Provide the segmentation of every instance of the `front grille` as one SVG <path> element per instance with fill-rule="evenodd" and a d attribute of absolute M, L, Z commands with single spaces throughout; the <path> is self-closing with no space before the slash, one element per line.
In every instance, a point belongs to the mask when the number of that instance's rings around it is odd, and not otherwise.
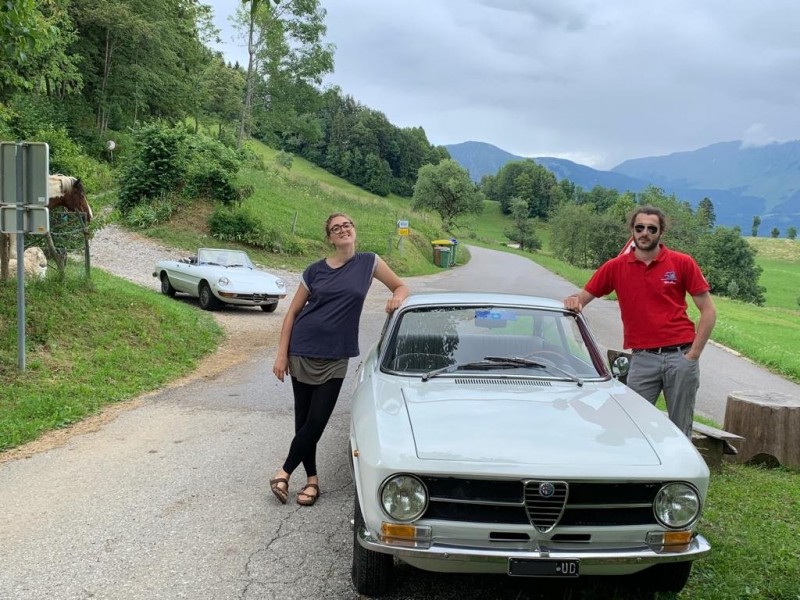
<path fill-rule="evenodd" d="M 272 299 L 277 299 L 280 297 L 273 295 L 266 294 L 244 293 L 237 293 L 232 296 L 237 299 L 246 300 L 254 302 L 258 302 L 267 300 Z"/>
<path fill-rule="evenodd" d="M 534 481 L 527 481 L 524 486 L 525 511 L 531 524 L 541 533 L 547 533 L 558 523 L 565 509 L 568 495 L 568 485 L 564 482 Z"/>
<path fill-rule="evenodd" d="M 548 480 L 490 480 L 432 477 L 421 477 L 429 492 L 430 500 L 424 518 L 449 521 L 511 525 L 529 524 L 545 534 L 557 526 L 591 526 L 606 527 L 657 524 L 652 507 L 654 499 L 663 482 L 623 482 L 619 483 Z M 552 496 L 548 486 L 552 484 Z"/>

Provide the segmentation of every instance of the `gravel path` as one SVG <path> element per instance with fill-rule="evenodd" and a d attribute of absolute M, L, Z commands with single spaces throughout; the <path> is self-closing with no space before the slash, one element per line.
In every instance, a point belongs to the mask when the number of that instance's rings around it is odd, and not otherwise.
<path fill-rule="evenodd" d="M 281 301 L 275 313 L 266 313 L 257 308 L 225 306 L 213 313 L 217 321 L 226 333 L 226 340 L 215 354 L 204 361 L 195 372 L 205 377 L 212 376 L 251 357 L 256 348 L 276 347 L 285 310 L 301 279 L 301 273 L 269 268 L 270 273 L 284 278 L 287 283 L 288 297 Z M 113 225 L 109 225 L 95 233 L 90 245 L 91 265 L 159 293 L 161 283 L 151 275 L 156 262 L 168 258 L 177 258 L 188 255 L 186 251 L 168 247 L 148 238 Z M 177 299 L 197 307 L 197 301 L 179 293 Z"/>

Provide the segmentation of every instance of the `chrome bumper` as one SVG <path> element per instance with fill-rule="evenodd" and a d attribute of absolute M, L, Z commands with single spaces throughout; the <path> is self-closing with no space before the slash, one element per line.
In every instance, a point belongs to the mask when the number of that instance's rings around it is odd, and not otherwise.
<path fill-rule="evenodd" d="M 711 546 L 703 536 L 697 534 L 685 550 L 678 552 L 657 552 L 645 545 L 638 547 L 621 549 L 586 550 L 553 548 L 540 543 L 536 550 L 520 550 L 477 548 L 433 543 L 428 547 L 412 547 L 387 544 L 379 541 L 366 529 L 360 527 L 357 537 L 359 544 L 367 550 L 394 555 L 401 559 L 408 559 L 414 564 L 421 561 L 480 563 L 494 571 L 506 570 L 509 559 L 539 559 L 576 560 L 580 561 L 582 573 L 587 574 L 600 571 L 585 567 L 596 567 L 629 566 L 631 571 L 637 571 L 658 564 L 695 560 L 703 557 L 710 552 Z"/>

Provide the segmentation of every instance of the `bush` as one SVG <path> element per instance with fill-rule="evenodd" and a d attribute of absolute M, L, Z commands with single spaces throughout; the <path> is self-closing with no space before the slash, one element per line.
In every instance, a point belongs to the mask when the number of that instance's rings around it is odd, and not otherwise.
<path fill-rule="evenodd" d="M 241 158 L 237 152 L 219 141 L 206 136 L 190 134 L 184 127 L 173 128 L 160 124 L 151 124 L 135 132 L 133 147 L 120 172 L 119 208 L 124 215 L 138 204 L 147 200 L 178 194 L 188 198 L 205 197 L 225 203 L 235 202 L 238 196 L 234 180 L 241 165 Z"/>
<path fill-rule="evenodd" d="M 124 215 L 138 204 L 149 199 L 158 198 L 179 190 L 182 186 L 187 169 L 186 152 L 186 130 L 171 128 L 156 123 L 142 127 L 134 133 L 134 146 L 130 155 L 121 168 L 119 175 L 120 182 L 119 193 L 119 208 Z"/>
<path fill-rule="evenodd" d="M 153 199 L 136 205 L 127 213 L 123 217 L 123 222 L 128 226 L 135 229 L 147 229 L 153 226 L 169 221 L 176 209 L 176 204 L 168 198 Z"/>
<path fill-rule="evenodd" d="M 274 159 L 277 164 L 287 170 L 291 170 L 293 159 L 292 154 L 282 150 L 276 155 Z"/>
<path fill-rule="evenodd" d="M 208 224 L 212 236 L 223 241 L 239 243 L 268 250 L 272 252 L 297 256 L 305 254 L 310 250 L 310 245 L 305 241 L 292 235 L 288 235 L 274 229 L 265 227 L 259 219 L 247 211 L 240 208 L 218 207 L 209 218 Z"/>

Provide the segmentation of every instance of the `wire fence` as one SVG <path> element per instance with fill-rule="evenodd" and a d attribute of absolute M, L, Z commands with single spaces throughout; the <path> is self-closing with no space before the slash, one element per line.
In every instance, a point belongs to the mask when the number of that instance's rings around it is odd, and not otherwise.
<path fill-rule="evenodd" d="M 90 276 L 90 258 L 89 249 L 90 231 L 82 213 L 69 212 L 57 207 L 50 212 L 50 232 L 45 235 L 28 235 L 25 239 L 25 248 L 36 246 L 44 251 L 49 263 L 52 263 L 62 275 L 65 269 L 68 257 L 84 263 L 86 276 Z"/>

